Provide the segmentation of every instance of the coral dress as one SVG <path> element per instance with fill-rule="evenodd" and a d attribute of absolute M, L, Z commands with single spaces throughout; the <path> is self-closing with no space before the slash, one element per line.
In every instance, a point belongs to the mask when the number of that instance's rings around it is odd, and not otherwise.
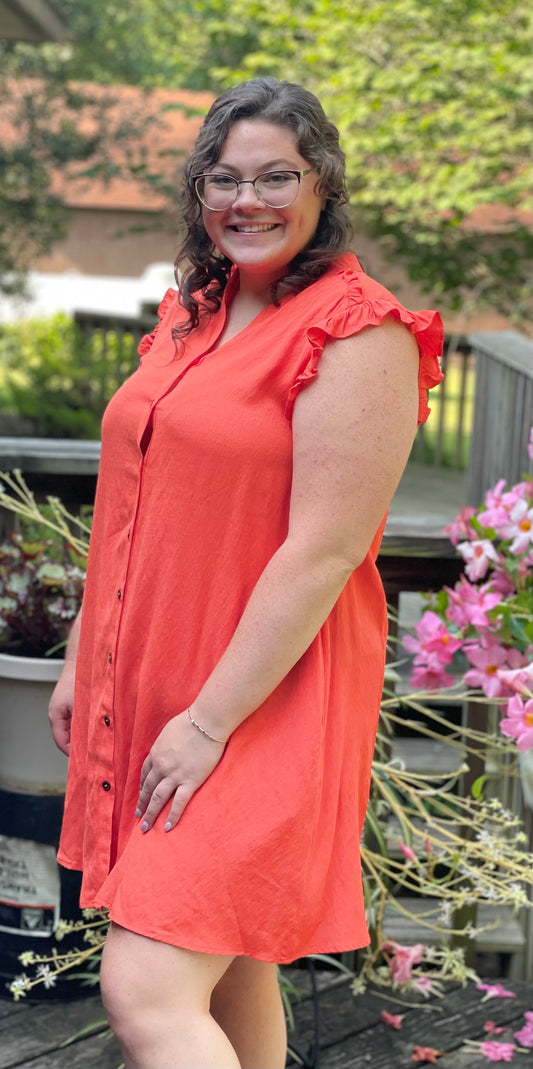
<path fill-rule="evenodd" d="M 392 315 L 414 333 L 420 350 L 420 421 L 427 418 L 426 390 L 440 381 L 441 322 L 437 312 L 407 312 L 390 293 L 363 273 L 353 254 L 345 254 L 318 281 L 276 307 L 269 305 L 238 335 L 216 349 L 236 281 L 231 277 L 221 309 L 176 346 L 169 331 L 185 314 L 172 290 L 164 297 L 157 329 L 140 343 L 141 365 L 111 400 L 103 420 L 102 451 L 79 651 L 68 786 L 59 862 L 83 870 L 82 906 L 107 906 L 114 921 L 133 931 L 187 949 L 285 962 L 313 952 L 334 952 L 368 943 L 362 888 L 359 845 L 365 812 L 383 676 L 387 618 L 383 590 L 375 562 L 385 521 L 381 524 L 366 558 L 353 574 L 311 646 L 267 700 L 233 732 L 219 765 L 194 796 L 172 834 L 162 831 L 170 802 L 146 836 L 134 818 L 142 763 L 165 722 L 191 704 L 227 646 L 261 571 L 286 537 L 291 485 L 291 412 L 297 393 L 317 374 L 322 349 L 329 339 L 349 336 Z"/>

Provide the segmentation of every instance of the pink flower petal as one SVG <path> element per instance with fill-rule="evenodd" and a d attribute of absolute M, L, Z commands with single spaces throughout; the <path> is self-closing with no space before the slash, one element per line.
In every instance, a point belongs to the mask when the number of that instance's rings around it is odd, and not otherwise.
<path fill-rule="evenodd" d="M 486 993 L 482 1001 L 485 1001 L 493 997 L 516 997 L 516 994 L 505 989 L 501 983 L 489 984 L 478 983 L 475 988 Z"/>
<path fill-rule="evenodd" d="M 425 1061 L 431 1064 L 435 1064 L 438 1058 L 444 1053 L 433 1048 L 429 1047 L 424 1047 L 416 1045 L 413 1048 L 411 1059 L 414 1062 L 421 1062 Z"/>
<path fill-rule="evenodd" d="M 521 1030 L 514 1032 L 514 1036 L 520 1046 L 527 1048 L 533 1048 L 533 1011 L 526 1011 L 524 1015 L 526 1019 L 526 1023 Z"/>
<path fill-rule="evenodd" d="M 480 1044 L 480 1050 L 491 1062 L 509 1062 L 513 1059 L 513 1055 L 516 1048 L 515 1044 L 511 1043 L 501 1043 L 489 1040 Z"/>
<path fill-rule="evenodd" d="M 408 845 L 400 841 L 399 846 L 402 853 L 406 859 L 413 862 L 416 861 L 416 855 L 413 849 Z"/>
<path fill-rule="evenodd" d="M 395 1014 L 390 1014 L 385 1010 L 381 1010 L 381 1021 L 396 1030 L 401 1030 L 403 1020 L 405 1015 Z"/>

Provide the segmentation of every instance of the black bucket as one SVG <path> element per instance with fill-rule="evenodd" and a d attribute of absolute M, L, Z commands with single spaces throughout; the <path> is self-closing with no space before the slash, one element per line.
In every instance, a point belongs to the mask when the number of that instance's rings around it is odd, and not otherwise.
<path fill-rule="evenodd" d="M 0 867 L 3 889 L 0 905 L 0 997 L 12 999 L 10 986 L 15 978 L 23 973 L 32 979 L 36 973 L 36 965 L 22 966 L 20 955 L 29 951 L 42 956 L 52 956 L 54 950 L 61 955 L 74 948 L 87 949 L 89 945 L 83 941 L 83 931 L 66 933 L 59 940 L 54 936 L 58 921 L 77 921 L 82 919 L 79 904 L 81 873 L 58 866 L 55 856 L 61 824 L 64 798 L 60 796 L 27 795 L 12 793 L 0 789 Z M 78 979 L 69 978 L 69 970 L 56 977 L 53 987 L 40 983 L 26 993 L 29 1000 L 71 999 L 93 993 L 95 989 Z M 86 971 L 86 964 L 71 972 Z"/>

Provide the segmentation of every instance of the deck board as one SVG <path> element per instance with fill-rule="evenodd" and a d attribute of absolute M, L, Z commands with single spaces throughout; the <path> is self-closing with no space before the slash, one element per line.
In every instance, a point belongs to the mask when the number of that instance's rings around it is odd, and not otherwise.
<path fill-rule="evenodd" d="M 349 980 L 334 978 L 320 990 L 320 1069 L 394 1069 L 413 1069 L 412 1052 L 414 1044 L 431 1047 L 446 1053 L 438 1061 L 439 1069 L 486 1069 L 487 1060 L 467 1046 L 466 1039 L 478 1041 L 486 1037 L 482 1027 L 488 1018 L 509 1030 L 497 1040 L 509 1042 L 524 1022 L 523 1014 L 533 1006 L 531 985 L 523 981 L 504 982 L 516 993 L 516 998 L 495 998 L 483 1003 L 481 994 L 471 982 L 465 988 L 449 984 L 443 997 L 426 1001 L 412 996 L 405 998 L 384 991 L 370 990 L 360 997 L 352 994 Z M 103 1015 L 99 996 L 92 996 L 71 1001 L 11 1004 L 8 999 L 0 1001 L 0 1069 L 117 1069 L 120 1059 L 117 1042 L 103 1033 L 85 1037 L 65 1047 L 60 1046 L 79 1029 Z M 303 971 L 301 987 L 306 991 L 300 1002 L 294 1003 L 295 1029 L 288 1038 L 307 1056 L 314 1038 L 313 1006 L 307 992 L 307 976 Z M 381 1022 L 381 1009 L 405 1015 L 401 1031 L 395 1031 Z M 533 1050 L 515 1055 L 516 1064 L 523 1069 L 533 1069 Z M 289 1059 L 288 1068 L 297 1064 Z"/>

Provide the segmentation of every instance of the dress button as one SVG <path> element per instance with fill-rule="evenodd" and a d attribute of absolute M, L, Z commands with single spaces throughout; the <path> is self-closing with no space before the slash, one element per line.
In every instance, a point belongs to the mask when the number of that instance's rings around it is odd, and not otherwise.
<path fill-rule="evenodd" d="M 113 660 L 113 657 L 112 652 L 109 652 L 108 655 L 108 662 L 111 664 Z"/>
<path fill-rule="evenodd" d="M 118 600 L 121 600 L 122 596 L 122 590 L 119 588 L 117 591 L 117 596 Z"/>
<path fill-rule="evenodd" d="M 104 716 L 104 723 L 108 728 L 111 724 L 111 721 L 109 717 L 108 716 Z"/>
<path fill-rule="evenodd" d="M 111 784 L 107 781 L 103 781 L 102 784 L 102 788 L 106 791 L 110 791 L 111 789 Z"/>
<path fill-rule="evenodd" d="M 127 535 L 128 541 L 131 537 L 131 529 L 129 529 L 127 533 Z"/>

